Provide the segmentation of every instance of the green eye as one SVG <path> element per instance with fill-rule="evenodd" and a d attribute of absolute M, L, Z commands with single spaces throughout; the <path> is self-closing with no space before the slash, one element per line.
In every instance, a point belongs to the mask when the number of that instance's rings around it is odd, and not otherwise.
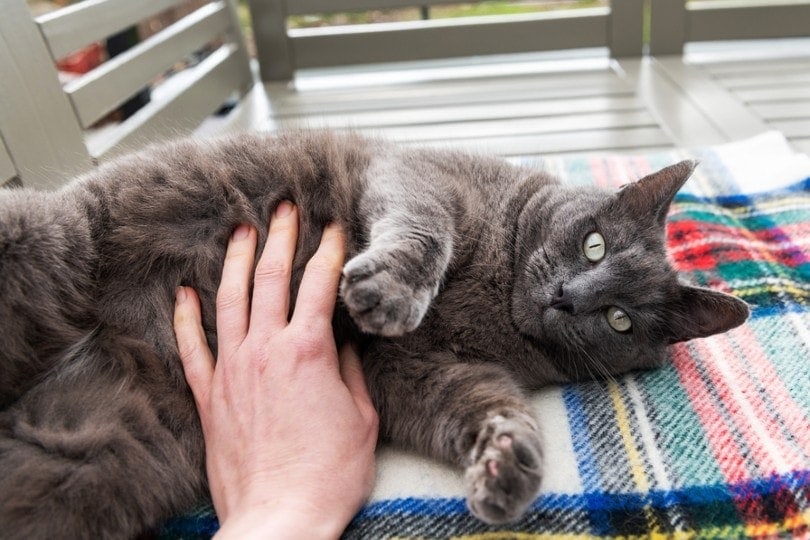
<path fill-rule="evenodd" d="M 613 329 L 619 332 L 626 332 L 630 330 L 632 326 L 632 323 L 628 315 L 622 310 L 614 306 L 607 309 L 607 322 Z"/>
<path fill-rule="evenodd" d="M 605 254 L 605 242 L 603 236 L 597 232 L 591 232 L 585 239 L 583 246 L 584 253 L 587 259 L 592 262 L 597 262 L 603 259 Z"/>

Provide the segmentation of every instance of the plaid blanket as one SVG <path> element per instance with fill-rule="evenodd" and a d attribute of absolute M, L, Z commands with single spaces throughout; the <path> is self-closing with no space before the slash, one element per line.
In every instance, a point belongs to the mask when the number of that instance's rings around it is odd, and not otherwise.
<path fill-rule="evenodd" d="M 671 259 L 686 281 L 732 293 L 752 304 L 751 321 L 727 334 L 671 346 L 671 362 L 663 369 L 629 374 L 621 378 L 549 388 L 533 397 L 546 441 L 546 473 L 540 496 L 521 521 L 494 528 L 474 519 L 465 508 L 460 473 L 421 458 L 391 449 L 380 450 L 378 484 L 372 499 L 346 530 L 345 538 L 458 538 L 473 539 L 567 537 L 631 538 L 636 537 L 810 537 L 810 161 L 795 158 L 780 137 L 773 135 L 738 146 L 641 156 L 569 157 L 541 162 L 569 183 L 615 185 L 627 178 L 636 178 L 686 157 L 698 157 L 702 164 L 670 209 L 668 232 Z M 209 507 L 167 524 L 162 536 L 205 537 L 216 531 L 216 521 Z"/>

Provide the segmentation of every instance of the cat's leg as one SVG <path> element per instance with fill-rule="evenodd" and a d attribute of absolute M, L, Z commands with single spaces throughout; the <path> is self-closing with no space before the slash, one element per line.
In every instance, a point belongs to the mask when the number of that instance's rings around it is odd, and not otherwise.
<path fill-rule="evenodd" d="M 89 386 L 76 380 L 46 381 L 31 390 L 10 408 L 0 412 L 0 525 L 2 538 L 131 538 L 174 514 L 188 509 L 202 495 L 204 486 L 202 439 L 192 424 L 183 443 L 168 429 L 148 397 L 125 380 L 109 380 L 94 380 Z"/>
<path fill-rule="evenodd" d="M 541 480 L 542 446 L 537 421 L 521 390 L 505 369 L 493 364 L 481 363 L 471 364 L 458 362 L 452 354 L 434 354 L 422 359 L 383 344 L 369 351 L 364 367 L 381 422 L 381 435 L 396 444 L 404 446 L 463 467 L 467 502 L 472 513 L 485 522 L 500 523 L 516 519 L 523 514 L 537 496 Z"/>
<path fill-rule="evenodd" d="M 451 199 L 453 195 L 441 190 L 428 179 L 425 172 L 400 171 L 384 160 L 371 166 L 367 172 L 369 180 L 359 203 L 358 215 L 363 222 L 361 236 L 365 238 L 364 245 L 357 247 L 363 251 L 348 261 L 344 268 L 344 276 L 341 286 L 341 296 L 352 317 L 363 331 L 386 336 L 398 336 L 417 328 L 438 290 L 453 255 L 455 222 L 451 209 L 457 206 Z"/>

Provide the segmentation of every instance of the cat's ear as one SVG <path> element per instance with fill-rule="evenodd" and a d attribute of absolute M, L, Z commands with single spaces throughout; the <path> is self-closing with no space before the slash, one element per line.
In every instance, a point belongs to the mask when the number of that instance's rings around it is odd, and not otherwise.
<path fill-rule="evenodd" d="M 669 207 L 676 193 L 692 174 L 698 162 L 690 160 L 685 160 L 647 176 L 634 183 L 624 186 L 619 193 L 618 197 L 621 204 L 630 211 L 633 216 L 644 217 L 649 216 L 654 217 L 657 223 L 663 227 Z"/>
<path fill-rule="evenodd" d="M 667 332 L 669 343 L 673 343 L 708 336 L 726 331 L 741 325 L 749 317 L 749 307 L 745 302 L 733 296 L 717 291 L 702 288 L 680 285 L 679 297 L 671 306 Z"/>

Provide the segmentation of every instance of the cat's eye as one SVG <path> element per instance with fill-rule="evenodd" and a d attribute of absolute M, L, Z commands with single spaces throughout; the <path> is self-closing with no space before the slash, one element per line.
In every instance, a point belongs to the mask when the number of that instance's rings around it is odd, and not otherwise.
<path fill-rule="evenodd" d="M 632 326 L 631 320 L 627 313 L 617 307 L 610 307 L 607 311 L 607 322 L 613 329 L 619 332 L 626 332 L 630 330 Z"/>
<path fill-rule="evenodd" d="M 597 232 L 593 232 L 588 234 L 584 241 L 583 248 L 584 253 L 587 259 L 592 262 L 597 262 L 603 259 L 605 255 L 605 242 L 603 236 Z"/>

